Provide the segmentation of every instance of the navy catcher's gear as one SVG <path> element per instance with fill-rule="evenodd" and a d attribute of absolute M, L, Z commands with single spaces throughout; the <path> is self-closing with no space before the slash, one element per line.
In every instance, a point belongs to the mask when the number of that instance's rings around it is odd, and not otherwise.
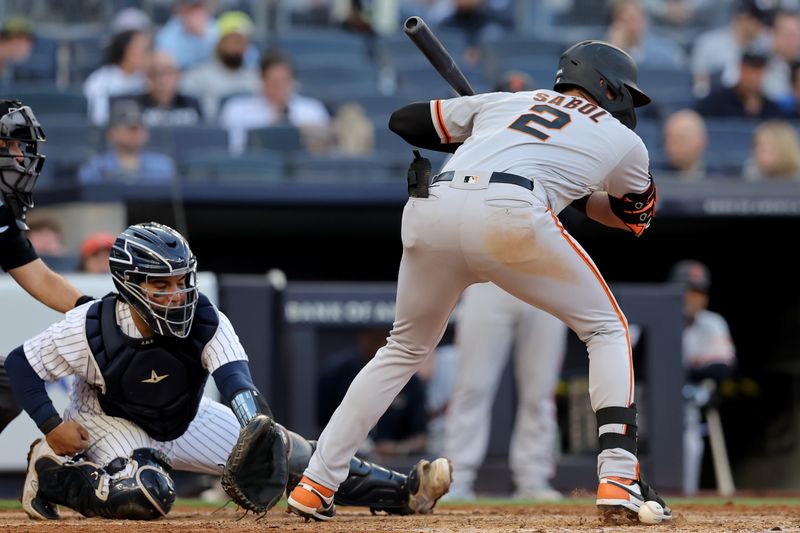
<path fill-rule="evenodd" d="M 634 108 L 649 104 L 651 100 L 637 85 L 638 70 L 635 61 L 628 53 L 615 46 L 599 40 L 586 40 L 571 46 L 561 56 L 553 90 L 562 92 L 572 87 L 577 87 L 585 91 L 596 100 L 601 107 L 610 113 L 630 129 L 634 129 L 636 125 L 636 117 Z"/>
<path fill-rule="evenodd" d="M 37 497 L 54 504 L 62 504 L 88 517 L 99 516 L 116 519 L 149 520 L 165 516 L 171 509 L 176 497 L 174 486 L 170 477 L 171 465 L 168 458 L 161 452 L 148 448 L 139 448 L 132 452 L 130 458 L 118 458 L 103 468 L 95 463 L 79 460 L 59 464 L 52 455 L 44 456 L 28 468 L 37 468 L 39 485 Z"/>
<path fill-rule="evenodd" d="M 415 467 L 408 476 L 355 457 L 351 459 L 348 477 L 340 486 L 334 497 L 334 504 L 346 506 L 368 506 L 372 512 L 384 511 L 389 514 L 409 515 L 418 511 L 409 506 L 409 497 L 419 489 L 419 478 Z M 313 453 L 316 448 L 316 441 L 309 441 L 298 434 L 279 426 L 281 430 L 285 432 L 289 446 L 289 456 L 288 460 L 289 474 L 286 492 L 290 494 L 300 481 Z"/>
<path fill-rule="evenodd" d="M 46 157 L 38 152 L 38 143 L 46 140 L 45 135 L 31 108 L 15 100 L 0 100 L 0 138 L 5 146 L 0 146 L 0 192 L 18 200 L 25 207 L 33 207 L 32 192 L 36 181 L 42 169 Z M 10 145 L 18 141 L 18 150 Z"/>
<path fill-rule="evenodd" d="M 186 240 L 172 228 L 153 222 L 130 226 L 118 236 L 112 249 L 109 261 L 113 280 L 120 294 L 134 309 L 155 333 L 162 336 L 184 338 L 189 334 L 197 302 L 196 270 L 197 262 Z M 140 285 L 155 277 L 185 276 L 185 287 L 174 292 L 149 295 Z M 150 296 L 171 297 L 167 304 L 155 303 Z"/>
<path fill-rule="evenodd" d="M 115 320 L 116 296 L 112 294 L 93 304 L 88 311 L 86 319 L 86 338 L 105 382 L 105 391 L 98 391 L 98 399 L 105 414 L 131 420 L 142 428 L 153 438 L 160 441 L 168 441 L 180 437 L 187 429 L 197 414 L 208 373 L 201 363 L 201 355 L 204 348 L 217 331 L 219 318 L 213 306 L 204 294 L 199 294 L 196 320 L 185 338 L 161 338 L 157 344 L 144 339 L 133 339 L 123 334 Z"/>

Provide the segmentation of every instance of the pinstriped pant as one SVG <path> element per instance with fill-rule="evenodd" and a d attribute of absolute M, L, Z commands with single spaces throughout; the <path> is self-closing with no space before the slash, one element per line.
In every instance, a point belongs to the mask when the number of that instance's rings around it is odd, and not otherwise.
<path fill-rule="evenodd" d="M 79 423 L 89 432 L 89 446 L 85 454 L 88 459 L 104 466 L 117 457 L 128 457 L 134 449 L 146 447 L 160 450 L 170 458 L 174 469 L 178 470 L 219 475 L 239 435 L 240 425 L 230 408 L 207 398 L 202 399 L 196 416 L 184 434 L 175 440 L 164 442 L 153 439 L 135 423 L 125 419 L 106 415 L 101 410 L 95 394 L 82 382 L 76 382 L 71 403 L 65 414 L 65 418 Z M 76 396 L 82 399 L 80 403 L 73 401 Z"/>

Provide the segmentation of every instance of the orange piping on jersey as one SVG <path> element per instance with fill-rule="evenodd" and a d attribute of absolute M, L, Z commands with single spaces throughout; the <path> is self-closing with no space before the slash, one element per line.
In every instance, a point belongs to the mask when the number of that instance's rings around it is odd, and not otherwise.
<path fill-rule="evenodd" d="M 444 144 L 451 144 L 451 137 L 445 125 L 442 112 L 441 105 L 441 100 L 436 100 L 435 103 L 436 120 L 443 135 L 444 136 L 443 141 Z"/>
<path fill-rule="evenodd" d="M 575 244 L 567 233 L 558 219 L 552 211 L 553 210 L 547 209 L 564 238 L 590 269 L 601 285 L 625 330 L 629 361 L 629 396 L 627 408 L 632 404 L 633 383 L 633 373 L 632 352 L 628 327 L 627 322 L 622 312 L 602 276 L 597 270 L 590 259 Z M 625 434 L 627 434 L 627 424 L 625 427 Z"/>

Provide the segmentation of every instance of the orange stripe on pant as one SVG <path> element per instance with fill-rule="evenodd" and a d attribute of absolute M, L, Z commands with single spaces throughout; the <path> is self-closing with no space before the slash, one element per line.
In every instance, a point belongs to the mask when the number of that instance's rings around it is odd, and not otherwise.
<path fill-rule="evenodd" d="M 627 321 L 602 276 L 590 260 L 573 241 L 551 209 L 547 209 L 553 219 L 561 234 L 571 247 L 581 258 L 590 269 L 595 277 L 600 283 L 604 291 L 622 324 L 625 331 L 628 350 L 629 364 L 629 396 L 627 408 L 633 401 L 633 373 L 632 352 Z M 625 432 L 627 434 L 627 425 Z"/>

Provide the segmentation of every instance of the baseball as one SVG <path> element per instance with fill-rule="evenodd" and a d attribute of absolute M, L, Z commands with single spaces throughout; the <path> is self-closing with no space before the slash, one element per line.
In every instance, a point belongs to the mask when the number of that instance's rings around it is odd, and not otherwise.
<path fill-rule="evenodd" d="M 657 501 L 645 501 L 640 507 L 638 513 L 639 521 L 644 524 L 657 524 L 661 522 L 663 518 L 663 508 Z"/>

